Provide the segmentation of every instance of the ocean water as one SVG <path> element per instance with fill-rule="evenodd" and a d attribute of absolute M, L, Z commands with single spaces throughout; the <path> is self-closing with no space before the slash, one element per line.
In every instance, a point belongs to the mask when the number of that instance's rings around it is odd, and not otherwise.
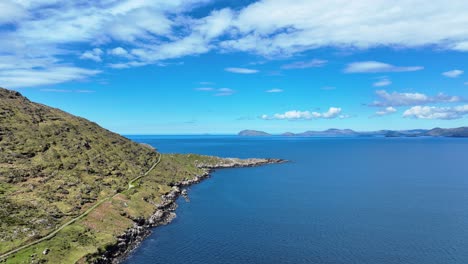
<path fill-rule="evenodd" d="M 468 263 L 468 139 L 416 138 L 289 138 L 269 137 L 265 138 L 209 136 L 202 137 L 132 136 L 134 140 L 151 144 L 164 153 L 196 153 L 229 157 L 270 157 L 288 159 L 289 163 L 250 168 L 217 170 L 210 179 L 189 188 L 190 203 L 179 198 L 176 220 L 169 225 L 154 229 L 152 234 L 124 263 L 204 264 L 295 263 L 388 264 L 392 263 L 425 264 Z"/>

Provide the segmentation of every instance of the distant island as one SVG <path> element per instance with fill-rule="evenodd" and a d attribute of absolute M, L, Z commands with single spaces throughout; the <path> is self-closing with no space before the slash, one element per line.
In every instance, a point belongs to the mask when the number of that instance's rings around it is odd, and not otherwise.
<path fill-rule="evenodd" d="M 271 136 L 271 134 L 261 131 L 251 130 L 250 130 L 244 130 L 238 133 L 240 134 L 238 135 L 243 136 Z"/>
<path fill-rule="evenodd" d="M 468 137 L 468 127 L 461 127 L 457 128 L 450 128 L 446 129 L 442 128 L 424 129 L 400 130 L 389 130 L 367 131 L 356 131 L 349 129 L 334 129 L 334 128 L 322 131 L 306 131 L 302 133 L 296 133 L 288 132 L 275 135 L 263 131 L 251 130 L 243 130 L 238 133 L 239 136 L 272 136 L 295 137 L 336 137 L 345 136 L 368 137 Z"/>

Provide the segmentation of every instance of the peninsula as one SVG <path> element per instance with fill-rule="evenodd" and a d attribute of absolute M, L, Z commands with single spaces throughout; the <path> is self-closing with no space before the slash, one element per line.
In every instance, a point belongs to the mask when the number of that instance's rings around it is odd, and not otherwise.
<path fill-rule="evenodd" d="M 189 154 L 162 154 L 148 145 L 140 144 L 100 127 L 94 123 L 54 108 L 32 102 L 17 92 L 0 88 L 0 262 L 11 263 L 117 263 L 151 232 L 148 228 L 169 223 L 175 216 L 176 200 L 179 195 L 186 193 L 185 187 L 198 182 L 209 176 L 211 171 L 218 168 L 245 167 L 284 162 L 278 159 L 248 159 L 222 158 Z"/>

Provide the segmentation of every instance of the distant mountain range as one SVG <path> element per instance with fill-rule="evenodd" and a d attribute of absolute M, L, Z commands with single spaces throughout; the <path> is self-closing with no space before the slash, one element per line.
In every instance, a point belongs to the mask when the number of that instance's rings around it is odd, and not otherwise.
<path fill-rule="evenodd" d="M 451 129 L 436 128 L 428 130 L 426 129 L 400 130 L 389 130 L 367 131 L 364 132 L 360 131 L 356 131 L 349 129 L 330 129 L 322 131 L 308 131 L 301 133 L 296 133 L 288 132 L 275 136 L 304 137 L 330 137 L 349 136 L 372 137 L 376 136 L 387 137 L 458 137 L 468 137 L 468 127 L 461 127 L 459 128 L 449 128 Z M 275 135 L 262 131 L 252 130 L 244 130 L 238 133 L 239 136 L 273 136 Z"/>

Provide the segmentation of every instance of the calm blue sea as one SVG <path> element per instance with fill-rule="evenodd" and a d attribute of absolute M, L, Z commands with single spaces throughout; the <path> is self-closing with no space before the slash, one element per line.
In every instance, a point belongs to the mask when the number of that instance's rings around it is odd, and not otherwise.
<path fill-rule="evenodd" d="M 196 153 L 226 157 L 270 157 L 288 159 L 290 163 L 252 168 L 217 170 L 210 179 L 189 188 L 190 203 L 179 198 L 178 217 L 171 225 L 155 228 L 153 233 L 128 259 L 126 263 L 228 264 L 273 263 L 385 264 L 396 263 L 432 264 L 468 263 L 468 139 L 416 138 L 289 138 L 269 137 L 265 138 L 225 136 L 131 136 L 134 141 L 149 143 L 165 153 Z"/>

